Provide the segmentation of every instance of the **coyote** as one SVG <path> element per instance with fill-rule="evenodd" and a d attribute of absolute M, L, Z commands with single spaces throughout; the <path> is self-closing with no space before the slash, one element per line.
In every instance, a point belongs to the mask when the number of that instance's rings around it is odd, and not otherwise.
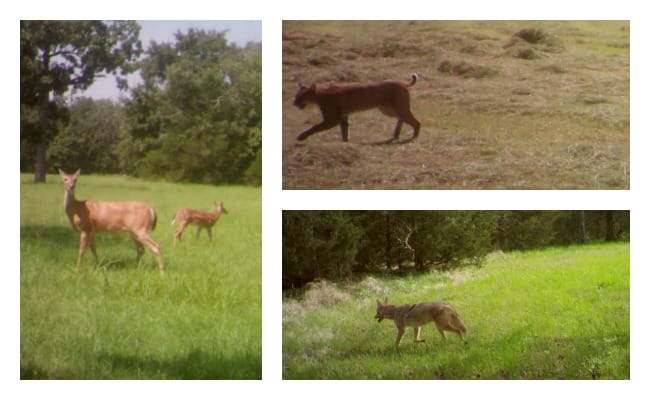
<path fill-rule="evenodd" d="M 377 299 L 377 308 L 375 318 L 380 322 L 385 318 L 393 320 L 397 328 L 396 349 L 399 350 L 399 344 L 407 326 L 413 327 L 415 336 L 415 342 L 425 342 L 420 337 L 421 327 L 427 323 L 434 322 L 443 339 L 446 340 L 445 330 L 456 332 L 464 343 L 467 343 L 463 335 L 467 330 L 466 326 L 459 317 L 455 310 L 449 305 L 441 302 L 431 302 L 415 304 L 409 304 L 398 306 L 388 304 L 388 298 L 386 298 L 383 304 Z"/>

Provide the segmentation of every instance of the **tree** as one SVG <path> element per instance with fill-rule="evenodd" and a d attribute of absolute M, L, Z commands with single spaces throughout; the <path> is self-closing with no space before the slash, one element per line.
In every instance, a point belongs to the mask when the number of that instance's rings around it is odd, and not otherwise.
<path fill-rule="evenodd" d="M 252 42 L 243 48 L 228 44 L 224 32 L 207 31 L 190 29 L 187 33 L 177 32 L 175 44 L 152 42 L 141 64 L 142 84 L 132 90 L 132 98 L 124 102 L 132 138 L 131 149 L 123 148 L 124 154 L 136 154 L 141 158 L 135 171 L 138 175 L 181 181 L 218 184 L 227 183 L 261 184 L 261 44 Z"/>
<path fill-rule="evenodd" d="M 69 171 L 73 171 L 80 167 L 85 174 L 95 173 L 117 173 L 122 172 L 118 156 L 118 146 L 124 138 L 126 130 L 122 107 L 110 100 L 94 100 L 90 98 L 81 97 L 76 99 L 69 107 L 69 122 L 51 142 L 47 152 L 47 163 Z"/>
<path fill-rule="evenodd" d="M 100 73 L 130 73 L 134 68 L 132 62 L 140 55 L 141 45 L 138 39 L 140 26 L 134 21 L 118 21 L 108 24 L 101 21 L 21 21 L 20 27 L 21 31 L 20 43 L 21 51 L 21 143 L 31 144 L 35 150 L 35 182 L 45 182 L 46 169 L 46 153 L 48 146 L 58 131 L 57 122 L 64 113 L 65 105 L 59 99 L 69 90 L 83 90 L 88 88 Z M 126 80 L 118 78 L 118 86 L 126 88 Z"/>
<path fill-rule="evenodd" d="M 283 238 L 283 288 L 287 289 L 301 286 L 317 278 L 329 278 L 338 279 L 350 277 L 362 234 L 362 230 L 356 226 L 346 211 L 283 211 Z"/>

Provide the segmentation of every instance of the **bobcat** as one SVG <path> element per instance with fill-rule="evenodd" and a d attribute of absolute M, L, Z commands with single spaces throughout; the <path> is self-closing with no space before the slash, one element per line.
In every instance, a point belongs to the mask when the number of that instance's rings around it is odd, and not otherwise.
<path fill-rule="evenodd" d="M 349 138 L 348 131 L 348 115 L 352 113 L 377 108 L 386 115 L 396 117 L 397 121 L 391 141 L 397 140 L 404 122 L 413 127 L 413 140 L 419 135 L 420 122 L 411 114 L 409 92 L 408 88 L 414 85 L 418 78 L 417 74 L 412 74 L 410 83 L 406 83 L 398 81 L 386 81 L 340 86 L 331 86 L 324 88 L 317 88 L 315 83 L 308 87 L 300 85 L 293 104 L 303 110 L 309 103 L 318 104 L 322 115 L 323 121 L 313 126 L 300 134 L 296 139 L 302 141 L 314 134 L 339 125 L 343 141 L 347 142 Z"/>

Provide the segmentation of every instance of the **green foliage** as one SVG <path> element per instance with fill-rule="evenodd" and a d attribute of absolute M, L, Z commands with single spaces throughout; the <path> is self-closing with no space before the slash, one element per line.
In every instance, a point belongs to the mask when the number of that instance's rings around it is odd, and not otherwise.
<path fill-rule="evenodd" d="M 542 248 L 547 246 L 553 242 L 555 232 L 553 229 L 554 222 L 558 215 L 556 212 L 540 211 L 505 211 L 501 212 L 497 212 L 498 220 L 494 236 L 494 242 L 498 248 L 507 251 L 517 249 L 523 249 Z"/>
<path fill-rule="evenodd" d="M 134 21 L 117 21 L 107 24 L 102 21 L 36 21 L 22 20 L 20 24 L 21 72 L 21 145 L 24 145 L 25 157 L 36 161 L 35 181 L 44 181 L 46 169 L 45 154 L 48 145 L 60 130 L 57 125 L 62 121 L 65 106 L 58 98 L 69 90 L 86 89 L 92 84 L 97 74 L 101 72 L 125 74 L 134 70 L 133 62 L 141 53 L 141 44 L 138 38 L 140 26 Z M 118 85 L 125 88 L 126 80 L 118 80 Z"/>
<path fill-rule="evenodd" d="M 190 29 L 187 34 L 176 33 L 176 44 L 152 43 L 141 66 L 144 83 L 133 90 L 133 96 L 125 104 L 131 140 L 120 147 L 125 156 L 123 160 L 139 159 L 130 170 L 142 176 L 162 178 L 174 181 L 210 183 L 261 183 L 261 44 L 250 44 L 243 48 L 233 45 L 228 45 L 223 32 L 196 30 Z"/>
<path fill-rule="evenodd" d="M 22 379 L 261 379 L 262 322 L 261 317 L 261 189 L 238 186 L 220 187 L 202 185 L 153 183 L 125 177 L 82 175 L 77 185 L 77 197 L 107 200 L 140 200 L 151 204 L 158 212 L 158 224 L 151 236 L 161 245 L 166 271 L 163 277 L 156 271 L 154 256 L 146 252 L 139 266 L 134 265 L 135 250 L 127 234 L 98 234 L 96 239 L 99 262 L 96 266 L 91 253 L 86 254 L 80 271 L 74 267 L 80 235 L 72 230 L 62 208 L 62 187 L 57 176 L 48 176 L 50 184 L 31 184 L 28 175 L 21 175 L 20 280 L 20 371 Z M 213 229 L 213 241 L 209 242 L 204 232 L 198 239 L 194 237 L 194 227 L 188 227 L 181 243 L 174 248 L 172 216 L 179 207 L 186 206 L 208 210 L 214 200 L 222 200 L 230 213 L 221 217 Z"/>
<path fill-rule="evenodd" d="M 283 287 L 300 286 L 318 277 L 333 277 L 338 278 L 349 276 L 358 249 L 357 244 L 363 231 L 351 221 L 344 211 L 284 211 L 283 216 Z"/>
<path fill-rule="evenodd" d="M 283 302 L 283 379 L 630 379 L 630 243 L 609 243 L 521 252 L 495 253 L 489 256 L 481 269 L 470 268 L 401 277 L 369 277 L 351 284 L 334 284 L 322 282 L 308 289 L 303 299 L 285 298 Z M 464 345 L 455 335 L 449 334 L 445 344 L 432 324 L 424 326 L 422 333 L 425 343 L 413 343 L 413 329 L 407 329 L 397 353 L 394 346 L 396 330 L 392 321 L 374 322 L 375 300 L 387 297 L 393 305 L 442 300 L 452 305 L 466 324 L 468 345 Z"/>
<path fill-rule="evenodd" d="M 543 248 L 551 245 L 580 243 L 597 240 L 629 239 L 629 212 L 623 211 L 283 211 L 283 288 L 299 287 L 316 278 L 336 279 L 366 272 L 392 272 L 401 273 L 410 270 L 420 271 L 455 268 L 467 264 L 481 265 L 487 254 L 496 249 L 507 251 Z"/>
<path fill-rule="evenodd" d="M 69 122 L 59 135 L 52 141 L 48 149 L 48 163 L 54 171 L 59 168 L 70 171 L 82 168 L 84 174 L 101 172 L 102 173 L 116 173 L 121 171 L 118 155 L 118 144 L 125 139 L 125 120 L 120 106 L 108 100 L 102 100 L 96 101 L 89 98 L 79 98 L 69 107 L 70 117 Z"/>

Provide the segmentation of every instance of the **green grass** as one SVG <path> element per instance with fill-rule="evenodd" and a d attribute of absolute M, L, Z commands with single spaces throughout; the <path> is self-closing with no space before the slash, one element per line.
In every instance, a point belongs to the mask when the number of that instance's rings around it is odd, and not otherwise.
<path fill-rule="evenodd" d="M 322 283 L 311 288 L 301 300 L 285 299 L 283 303 L 283 378 L 288 379 L 630 379 L 630 284 L 629 243 L 616 243 L 492 255 L 483 268 L 396 278 L 367 278 L 360 282 L 344 286 Z M 374 322 L 375 300 L 385 297 L 395 304 L 442 300 L 454 306 L 468 327 L 468 345 L 463 345 L 456 335 L 448 333 L 448 342 L 442 343 L 433 325 L 425 326 L 422 333 L 426 343 L 413 343 L 413 330 L 408 328 L 397 353 L 394 346 L 396 330 L 392 321 Z"/>
<path fill-rule="evenodd" d="M 89 250 L 79 271 L 74 267 L 80 235 L 72 230 L 62 208 L 63 188 L 58 176 L 48 176 L 47 184 L 32 184 L 30 175 L 21 175 L 20 218 L 20 367 L 21 379 L 261 379 L 261 189 L 257 188 L 155 183 L 115 176 L 80 176 L 75 193 L 78 199 L 119 200 L 137 200 L 149 203 L 158 211 L 158 225 L 151 235 L 161 246 L 165 267 L 165 275 L 158 274 L 155 260 L 149 251 L 145 253 L 139 266 L 135 266 L 135 248 L 127 234 L 97 234 L 98 265 Z M 179 246 L 173 248 L 171 219 L 177 208 L 185 206 L 210 210 L 214 200 L 222 200 L 229 214 L 222 216 L 213 229 L 213 243 L 209 242 L 205 232 L 196 240 L 194 227 L 188 227 Z"/>

